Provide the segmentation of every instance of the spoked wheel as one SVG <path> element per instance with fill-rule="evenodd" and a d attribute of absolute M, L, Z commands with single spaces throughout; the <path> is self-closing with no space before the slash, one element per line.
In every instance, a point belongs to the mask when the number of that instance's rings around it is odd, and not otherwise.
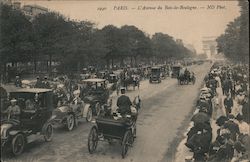
<path fill-rule="evenodd" d="M 86 121 L 89 122 L 91 121 L 93 116 L 92 110 L 89 106 L 88 109 L 86 117 Z"/>
<path fill-rule="evenodd" d="M 92 127 L 88 137 L 88 149 L 90 154 L 91 154 L 96 150 L 98 142 L 98 134 L 97 129 L 96 127 Z"/>
<path fill-rule="evenodd" d="M 24 136 L 22 134 L 18 134 L 13 138 L 12 143 L 12 152 L 15 156 L 19 155 L 23 152 L 25 143 Z"/>
<path fill-rule="evenodd" d="M 101 111 L 101 107 L 99 102 L 98 101 L 95 105 L 95 107 L 96 115 L 99 116 Z"/>
<path fill-rule="evenodd" d="M 75 121 L 74 122 L 74 117 L 71 113 L 67 118 L 67 128 L 70 132 L 74 127 Z"/>
<path fill-rule="evenodd" d="M 44 138 L 46 142 L 50 142 L 52 140 L 53 134 L 53 126 L 50 124 L 48 124 L 44 133 Z"/>
<path fill-rule="evenodd" d="M 132 145 L 133 141 L 133 139 L 131 131 L 129 130 L 130 131 L 126 131 L 122 142 L 122 158 L 126 158 L 125 157 L 128 151 L 128 147 Z"/>
<path fill-rule="evenodd" d="M 133 143 L 136 137 L 136 128 L 135 126 L 133 133 Z"/>

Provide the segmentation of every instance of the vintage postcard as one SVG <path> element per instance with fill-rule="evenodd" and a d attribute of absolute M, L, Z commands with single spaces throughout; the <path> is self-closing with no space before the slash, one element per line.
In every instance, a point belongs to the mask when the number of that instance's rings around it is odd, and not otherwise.
<path fill-rule="evenodd" d="M 8 162 L 171 162 L 249 162 L 250 152 L 249 148 L 250 138 L 249 79 L 249 2 L 245 0 L 106 0 L 0 0 L 0 98 L 1 120 L 1 161 Z"/>

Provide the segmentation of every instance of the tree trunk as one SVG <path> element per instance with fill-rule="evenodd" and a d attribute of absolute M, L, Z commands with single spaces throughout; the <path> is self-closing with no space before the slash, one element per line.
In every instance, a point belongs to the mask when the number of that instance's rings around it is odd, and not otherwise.
<path fill-rule="evenodd" d="M 33 61 L 34 65 L 34 69 L 33 73 L 36 73 L 37 69 L 37 63 L 36 56 L 34 56 Z"/>
<path fill-rule="evenodd" d="M 131 55 L 130 59 L 130 63 L 131 65 L 129 66 L 133 67 L 133 57 Z"/>
<path fill-rule="evenodd" d="M 124 60 L 122 56 L 120 59 L 120 66 L 123 67 L 124 67 Z"/>
<path fill-rule="evenodd" d="M 112 70 L 114 66 L 114 58 L 112 58 L 111 60 L 112 66 Z"/>
<path fill-rule="evenodd" d="M 135 62 L 135 66 L 138 67 L 137 62 L 137 57 L 135 56 L 134 58 Z"/>
<path fill-rule="evenodd" d="M 51 77 L 52 65 L 52 54 L 50 54 L 49 57 L 49 74 Z"/>
<path fill-rule="evenodd" d="M 109 70 L 110 64 L 110 59 L 108 58 L 106 59 L 107 63 L 107 67 Z"/>
<path fill-rule="evenodd" d="M 6 83 L 7 79 L 7 65 L 5 61 L 3 65 L 4 66 L 3 75 L 3 82 Z"/>

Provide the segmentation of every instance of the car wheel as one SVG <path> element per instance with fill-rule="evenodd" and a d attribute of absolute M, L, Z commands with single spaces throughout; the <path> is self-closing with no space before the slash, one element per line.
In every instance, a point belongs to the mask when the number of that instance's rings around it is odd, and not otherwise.
<path fill-rule="evenodd" d="M 44 138 L 46 142 L 50 142 L 52 140 L 53 134 L 53 126 L 50 124 L 48 124 L 45 130 L 44 134 Z"/>
<path fill-rule="evenodd" d="M 126 158 L 125 157 L 128 151 L 128 147 L 132 145 L 132 141 L 133 139 L 132 134 L 130 130 L 128 130 L 127 132 L 126 130 L 124 137 L 123 136 L 122 147 L 122 158 Z"/>
<path fill-rule="evenodd" d="M 88 137 L 88 150 L 90 154 L 94 153 L 95 149 L 96 150 L 99 138 L 98 140 L 98 132 L 96 127 L 92 127 Z"/>
<path fill-rule="evenodd" d="M 25 143 L 24 136 L 22 134 L 18 134 L 13 138 L 12 143 L 12 152 L 15 156 L 19 155 L 23 152 Z"/>
<path fill-rule="evenodd" d="M 75 124 L 74 120 L 74 117 L 71 113 L 67 118 L 67 128 L 70 132 L 74 127 L 74 122 Z"/>
<path fill-rule="evenodd" d="M 92 110 L 89 106 L 88 109 L 86 117 L 86 121 L 89 122 L 92 120 L 93 114 Z"/>
<path fill-rule="evenodd" d="M 95 105 L 96 116 L 99 116 L 101 111 L 100 103 L 98 101 Z"/>

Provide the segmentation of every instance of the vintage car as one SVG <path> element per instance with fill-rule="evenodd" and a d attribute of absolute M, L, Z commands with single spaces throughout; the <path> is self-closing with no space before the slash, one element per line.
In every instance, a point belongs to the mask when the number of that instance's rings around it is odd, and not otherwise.
<path fill-rule="evenodd" d="M 161 67 L 152 67 L 151 70 L 151 74 L 149 80 L 150 83 L 155 82 L 156 82 L 160 83 L 161 81 Z"/>
<path fill-rule="evenodd" d="M 71 103 L 63 103 L 56 108 L 53 112 L 52 115 L 52 123 L 54 127 L 66 126 L 64 127 L 67 128 L 69 131 L 73 130 L 74 127 L 78 125 L 78 122 L 82 119 L 86 119 L 87 122 L 90 122 L 92 119 L 92 109 L 91 109 L 89 104 L 86 104 L 82 101 L 79 102 L 75 104 L 73 102 Z"/>
<path fill-rule="evenodd" d="M 179 75 L 180 71 L 182 68 L 182 66 L 180 65 L 173 65 L 171 69 L 172 69 L 172 72 L 171 77 L 173 78 L 177 78 Z"/>
<path fill-rule="evenodd" d="M 1 112 L 1 149 L 5 151 L 11 151 L 15 155 L 20 155 L 23 151 L 26 144 L 31 142 L 34 140 L 34 136 L 43 136 L 45 141 L 51 141 L 53 136 L 53 128 L 51 122 L 51 118 L 53 107 L 52 90 L 48 89 L 28 88 L 30 89 L 24 88 L 20 88 L 7 93 L 10 99 L 16 99 L 16 104 L 20 107 L 21 113 L 18 118 L 14 118 L 14 114 L 4 111 Z"/>
<path fill-rule="evenodd" d="M 161 77 L 162 79 L 166 79 L 166 75 L 167 71 L 166 65 L 162 65 L 160 66 L 161 68 Z"/>
<path fill-rule="evenodd" d="M 109 91 L 107 87 L 107 83 L 106 79 L 101 79 L 95 78 L 93 79 L 87 79 L 82 81 L 82 83 L 87 85 L 85 89 L 86 92 L 87 90 L 87 95 L 83 97 L 83 100 L 85 104 L 89 104 L 89 106 L 92 110 L 93 114 L 97 116 L 100 114 L 101 108 L 102 105 L 107 104 L 109 97 Z"/>

